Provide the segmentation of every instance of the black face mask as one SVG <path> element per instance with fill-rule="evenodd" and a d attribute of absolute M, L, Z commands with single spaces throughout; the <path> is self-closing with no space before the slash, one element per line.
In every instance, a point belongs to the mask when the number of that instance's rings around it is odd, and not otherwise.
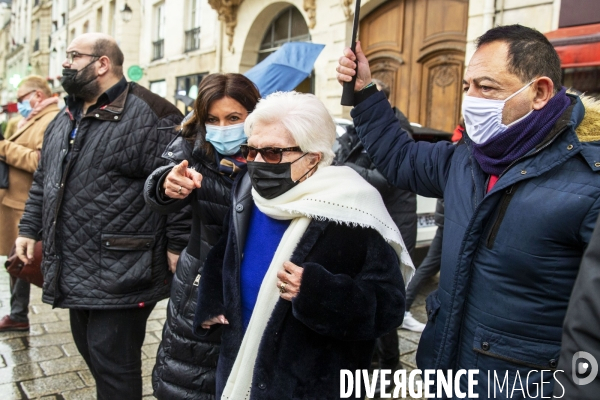
<path fill-rule="evenodd" d="M 317 164 L 308 171 L 297 181 L 293 181 L 291 177 L 291 167 L 292 163 L 297 161 L 308 153 L 305 154 L 293 162 L 275 164 L 271 164 L 264 162 L 247 162 L 248 172 L 251 179 L 252 185 L 259 195 L 266 199 L 273 199 L 285 193 L 297 185 L 301 179 L 313 170 Z"/>
<path fill-rule="evenodd" d="M 69 68 L 63 69 L 61 83 L 67 94 L 86 100 L 92 99 L 97 95 L 98 89 L 98 84 L 92 84 L 98 77 L 91 71 L 86 71 L 87 68 L 96 61 L 95 59 L 80 70 Z"/>

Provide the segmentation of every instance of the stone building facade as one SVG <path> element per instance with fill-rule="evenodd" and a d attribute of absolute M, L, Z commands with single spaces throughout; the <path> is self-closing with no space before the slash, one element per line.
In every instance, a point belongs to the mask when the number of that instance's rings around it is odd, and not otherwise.
<path fill-rule="evenodd" d="M 349 117 L 349 108 L 340 105 L 341 88 L 336 80 L 335 66 L 345 46 L 349 46 L 355 2 L 348 0 L 13 0 L 13 16 L 11 22 L 12 42 L 0 61 L 6 64 L 3 83 L 13 74 L 25 75 L 33 72 L 49 76 L 57 91 L 66 48 L 72 38 L 82 33 L 95 31 L 113 34 L 125 54 L 125 73 L 132 66 L 143 74 L 135 77 L 139 83 L 175 103 L 182 109 L 195 97 L 200 80 L 207 74 L 217 72 L 245 72 L 287 41 L 308 41 L 326 45 L 315 63 L 313 73 L 297 90 L 315 92 L 335 117 Z M 411 121 L 446 131 L 453 129 L 459 119 L 464 69 L 475 49 L 474 40 L 493 26 L 517 23 L 533 27 L 544 33 L 557 30 L 562 11 L 572 3 L 593 0 L 364 0 L 361 4 L 359 37 L 373 68 L 374 75 L 390 84 L 392 93 L 391 102 L 405 112 Z M 39 51 L 35 51 L 38 34 L 36 20 L 40 20 Z M 45 22 L 50 13 L 50 23 Z"/>

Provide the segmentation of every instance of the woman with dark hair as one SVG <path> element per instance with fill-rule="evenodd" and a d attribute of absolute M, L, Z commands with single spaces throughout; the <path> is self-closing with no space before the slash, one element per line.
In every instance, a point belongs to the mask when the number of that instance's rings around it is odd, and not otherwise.
<path fill-rule="evenodd" d="M 241 171 L 246 169 L 246 163 L 240 152 L 240 145 L 247 140 L 243 130 L 245 119 L 254 108 L 260 95 L 253 83 L 241 74 L 211 74 L 202 80 L 193 110 L 184 121 L 180 134 L 165 150 L 163 157 L 170 161 L 171 165 L 157 169 L 146 181 L 145 200 L 153 210 L 163 214 L 177 211 L 188 205 L 193 209 L 192 228 L 187 248 L 180 255 L 174 274 L 162 341 L 159 348 L 153 374 L 154 395 L 159 399 L 213 399 L 215 392 L 215 373 L 221 337 L 220 331 L 199 341 L 193 332 L 193 321 L 199 283 L 204 259 L 223 231 L 222 223 L 231 204 L 230 191 L 235 176 Z"/>

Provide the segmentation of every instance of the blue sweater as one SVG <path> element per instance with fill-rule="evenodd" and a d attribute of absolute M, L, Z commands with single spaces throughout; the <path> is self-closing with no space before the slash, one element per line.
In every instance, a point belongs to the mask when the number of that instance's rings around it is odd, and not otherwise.
<path fill-rule="evenodd" d="M 246 329 L 249 323 L 263 279 L 269 267 L 278 246 L 284 233 L 292 220 L 277 220 L 267 216 L 263 213 L 254 205 L 250 221 L 241 265 L 240 276 L 241 298 L 244 329 Z"/>

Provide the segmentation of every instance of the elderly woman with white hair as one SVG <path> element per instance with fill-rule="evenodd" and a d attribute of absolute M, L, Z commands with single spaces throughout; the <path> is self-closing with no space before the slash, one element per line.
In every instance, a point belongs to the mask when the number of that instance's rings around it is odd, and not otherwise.
<path fill-rule="evenodd" d="M 376 338 L 401 325 L 404 314 L 404 284 L 414 269 L 396 225 L 387 212 L 378 192 L 350 168 L 331 166 L 336 127 L 323 104 L 313 95 L 287 92 L 273 94 L 260 102 L 244 123 L 249 142 L 241 147 L 248 164 L 248 173 L 239 176 L 232 189 L 232 208 L 225 222 L 226 233 L 208 255 L 200 282 L 195 324 L 197 334 L 204 335 L 215 329 L 223 328 L 222 344 L 217 369 L 217 399 L 328 399 L 340 397 L 340 370 L 368 369 Z"/>

